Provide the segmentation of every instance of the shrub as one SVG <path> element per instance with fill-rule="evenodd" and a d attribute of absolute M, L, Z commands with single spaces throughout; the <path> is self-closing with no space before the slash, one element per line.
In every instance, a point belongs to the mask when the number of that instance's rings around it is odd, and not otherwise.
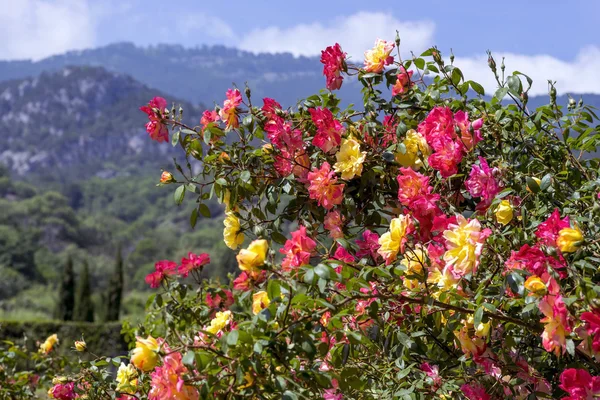
<path fill-rule="evenodd" d="M 391 55 L 397 43 L 380 40 L 365 55 L 365 66 L 349 65 L 339 44 L 325 49 L 322 56 L 327 89 L 337 90 L 348 76 L 362 83 L 363 108 L 339 109 L 340 100 L 330 90 L 310 97 L 288 110 L 271 98 L 253 104 L 250 88 L 228 90 L 223 106 L 205 112 L 198 127 L 183 125 L 180 112 L 158 97 L 141 109 L 149 116 L 146 127 L 151 138 L 183 147 L 186 162 L 175 163 L 176 173 L 163 172 L 160 184 L 173 186 L 175 204 L 191 197 L 198 203 L 189 220 L 194 227 L 212 212 L 206 203 L 217 197 L 226 207 L 224 242 L 237 252 L 238 274 L 228 285 L 202 279 L 202 271 L 210 267 L 208 253 L 183 255 L 181 262 L 159 260 L 145 281 L 158 292 L 149 299 L 146 322 L 138 328 L 124 327 L 128 337 L 138 335 L 129 366 L 121 364 L 116 381 L 102 368 L 103 358 L 83 363 L 66 379 L 72 392 L 128 398 L 397 399 L 454 398 L 589 398 L 599 394 L 596 357 L 600 348 L 597 268 L 600 246 L 599 160 L 580 156 L 597 148 L 600 134 L 593 109 L 583 105 L 558 106 L 553 82 L 549 82 L 550 104 L 530 111 L 526 105 L 531 79 L 518 71 L 507 76 L 490 55 L 489 65 L 500 87 L 488 101 L 480 84 L 469 80 L 434 47 L 407 61 Z"/>

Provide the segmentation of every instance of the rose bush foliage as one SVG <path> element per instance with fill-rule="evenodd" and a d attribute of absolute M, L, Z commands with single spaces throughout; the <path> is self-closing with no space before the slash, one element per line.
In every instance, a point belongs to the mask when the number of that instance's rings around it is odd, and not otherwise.
<path fill-rule="evenodd" d="M 149 300 L 146 322 L 134 330 L 138 338 L 129 363 L 120 364 L 116 378 L 99 361 L 83 362 L 63 380 L 73 383 L 70 398 L 86 395 L 90 398 L 155 399 L 245 398 L 268 399 L 391 399 L 466 398 L 470 399 L 537 398 L 587 399 L 600 395 L 600 284 L 600 198 L 599 160 L 585 155 L 600 143 L 600 130 L 593 110 L 581 103 L 558 106 L 553 82 L 549 82 L 549 104 L 533 110 L 526 106 L 531 79 L 519 71 L 509 74 L 490 55 L 488 63 L 499 85 L 491 100 L 484 97 L 483 87 L 467 78 L 435 48 L 403 61 L 396 42 L 380 40 L 365 55 L 365 64 L 350 65 L 339 43 L 321 53 L 327 90 L 285 110 L 275 99 L 253 100 L 250 89 L 229 89 L 222 107 L 206 111 L 197 127 L 182 124 L 182 110 L 167 109 L 165 99 L 155 98 L 145 108 L 150 138 L 182 146 L 186 160 L 175 164 L 177 173 L 163 172 L 160 184 L 174 187 L 174 202 L 197 201 L 190 220 L 193 227 L 210 213 L 205 202 L 215 197 L 225 206 L 224 241 L 238 252 L 239 273 L 228 284 L 202 279 L 200 271 L 211 268 L 209 255 L 189 253 L 180 262 L 161 260 L 146 282 L 158 291 Z M 334 91 L 350 80 L 361 83 L 364 104 L 342 108 Z"/>

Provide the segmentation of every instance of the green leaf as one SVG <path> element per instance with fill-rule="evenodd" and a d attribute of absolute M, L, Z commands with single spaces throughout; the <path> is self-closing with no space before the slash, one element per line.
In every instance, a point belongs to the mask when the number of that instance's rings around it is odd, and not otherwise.
<path fill-rule="evenodd" d="M 347 343 L 343 345 L 342 352 L 342 365 L 345 365 L 348 359 L 350 351 L 350 345 Z"/>
<path fill-rule="evenodd" d="M 319 264 L 314 268 L 314 272 L 321 278 L 325 280 L 329 280 L 331 277 L 332 268 L 324 264 Z"/>
<path fill-rule="evenodd" d="M 202 216 L 206 218 L 210 218 L 211 216 L 210 210 L 206 204 L 202 203 L 198 205 L 198 210 Z"/>
<path fill-rule="evenodd" d="M 308 269 L 310 270 L 307 270 L 304 276 L 304 282 L 308 284 L 312 284 L 314 280 L 314 270 L 312 269 Z"/>
<path fill-rule="evenodd" d="M 522 73 L 518 71 L 514 71 L 513 74 L 514 75 L 520 75 L 526 78 L 526 79 L 528 83 L 528 87 L 527 91 L 532 85 L 533 81 L 529 76 Z"/>
<path fill-rule="evenodd" d="M 204 370 L 210 363 L 215 357 L 213 355 L 203 351 L 199 351 L 195 353 L 196 368 L 200 371 Z"/>
<path fill-rule="evenodd" d="M 174 200 L 177 205 L 180 205 L 183 201 L 185 194 L 185 185 L 181 185 L 175 190 L 174 195 Z"/>
<path fill-rule="evenodd" d="M 494 313 L 498 310 L 497 309 L 493 304 L 489 303 L 484 303 L 481 305 L 489 311 L 493 313 Z"/>
<path fill-rule="evenodd" d="M 171 143 L 174 148 L 179 142 L 181 131 L 182 130 L 177 130 L 173 135 L 171 139 Z"/>
<path fill-rule="evenodd" d="M 247 170 L 241 171 L 240 178 L 243 182 L 248 183 L 251 179 L 251 175 L 249 171 Z"/>
<path fill-rule="evenodd" d="M 534 193 L 538 193 L 541 189 L 537 182 L 533 179 L 531 177 L 527 177 L 526 180 L 528 188 Z"/>
<path fill-rule="evenodd" d="M 198 209 L 194 209 L 191 214 L 190 219 L 190 224 L 193 230 L 194 229 L 197 222 L 198 214 Z"/>
<path fill-rule="evenodd" d="M 458 85 L 463 78 L 463 75 L 459 68 L 453 68 L 451 78 L 452 82 L 455 86 Z"/>
<path fill-rule="evenodd" d="M 469 83 L 471 87 L 476 93 L 480 95 L 484 95 L 485 93 L 483 86 L 478 83 L 473 81 L 469 81 L 468 83 Z"/>
<path fill-rule="evenodd" d="M 282 400 L 298 400 L 298 396 L 295 393 L 288 390 L 287 390 L 283 393 Z"/>
<path fill-rule="evenodd" d="M 227 336 L 227 344 L 230 346 L 234 346 L 237 344 L 239 336 L 239 333 L 237 329 L 233 329 Z"/>
<path fill-rule="evenodd" d="M 508 92 L 509 88 L 507 87 L 503 87 L 501 88 L 500 88 L 495 92 L 494 97 L 498 102 L 501 102 Z"/>
<path fill-rule="evenodd" d="M 203 139 L 204 141 L 207 145 L 210 144 L 212 137 L 212 131 L 209 129 L 205 129 L 204 133 L 203 134 Z"/>
<path fill-rule="evenodd" d="M 192 351 L 188 351 L 183 357 L 182 359 L 182 363 L 186 366 L 191 369 L 194 369 L 195 355 L 196 354 Z"/>
<path fill-rule="evenodd" d="M 271 239 L 272 239 L 277 243 L 281 244 L 285 244 L 287 240 L 287 239 L 285 236 L 280 233 L 276 231 L 272 231 L 274 232 L 271 232 Z"/>
<path fill-rule="evenodd" d="M 473 324 L 474 322 L 474 326 L 477 330 L 477 328 L 480 324 L 482 320 L 484 312 L 484 308 L 482 307 L 478 307 L 474 314 Z"/>
<path fill-rule="evenodd" d="M 408 128 L 404 122 L 402 121 L 400 121 L 397 126 L 396 130 L 396 134 L 400 136 L 402 136 L 407 132 Z"/>
<path fill-rule="evenodd" d="M 190 129 L 185 128 L 181 130 L 181 133 L 196 135 L 199 133 L 195 131 Z"/>
<path fill-rule="evenodd" d="M 371 78 L 376 77 L 381 75 L 378 73 L 367 73 L 359 76 L 363 79 Z"/>
<path fill-rule="evenodd" d="M 517 76 L 513 75 L 507 78 L 507 82 L 509 89 L 517 93 L 518 94 L 522 93 L 523 90 L 521 81 Z"/>
<path fill-rule="evenodd" d="M 552 174 L 546 174 L 542 179 L 540 185 L 540 189 L 541 191 L 545 191 L 551 184 L 552 180 Z"/>
<path fill-rule="evenodd" d="M 280 283 L 278 280 L 271 279 L 273 280 L 269 280 L 267 287 L 267 292 L 269 299 L 274 300 L 272 299 L 280 298 L 281 294 L 281 290 Z"/>

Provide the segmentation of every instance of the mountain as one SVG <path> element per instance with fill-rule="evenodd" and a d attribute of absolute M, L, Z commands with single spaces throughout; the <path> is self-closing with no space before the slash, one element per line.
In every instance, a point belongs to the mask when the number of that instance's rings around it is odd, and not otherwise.
<path fill-rule="evenodd" d="M 55 72 L 43 72 L 36 77 L 0 82 L 0 163 L 8 166 L 16 176 L 22 175 L 35 176 L 45 181 L 58 181 L 65 183 L 74 180 L 96 176 L 104 178 L 127 174 L 139 175 L 141 169 L 152 166 L 156 175 L 161 167 L 170 167 L 170 155 L 181 155 L 172 146 L 155 142 L 149 139 L 144 127 L 146 117 L 138 108 L 156 95 L 167 96 L 122 73 L 109 72 L 99 67 L 76 66 L 67 67 Z M 175 102 L 182 103 L 187 113 L 189 122 L 198 121 L 202 109 L 187 102 L 171 98 Z"/>
<path fill-rule="evenodd" d="M 256 54 L 220 46 L 190 48 L 174 45 L 160 45 L 146 48 L 138 47 L 130 43 L 118 43 L 99 48 L 72 52 L 47 58 L 36 62 L 28 61 L 0 61 L 0 81 L 4 80 L 36 76 L 44 71 L 55 71 L 70 65 L 102 66 L 108 70 L 127 74 L 152 87 L 157 88 L 171 95 L 198 103 L 211 104 L 224 98 L 225 91 L 235 83 L 241 88 L 248 81 L 257 100 L 267 95 L 289 105 L 316 92 L 324 87 L 321 64 L 317 58 L 300 57 L 296 58 L 289 54 Z"/>
<path fill-rule="evenodd" d="M 37 76 L 44 72 L 57 71 L 67 66 L 98 66 L 114 72 L 130 75 L 144 84 L 181 99 L 212 106 L 213 102 L 221 102 L 224 98 L 225 91 L 234 84 L 243 89 L 246 81 L 251 87 L 254 101 L 259 103 L 263 97 L 273 97 L 285 106 L 290 106 L 324 88 L 325 82 L 319 57 L 295 57 L 289 53 L 272 54 L 268 53 L 257 54 L 222 46 L 206 46 L 194 48 L 187 48 L 177 45 L 159 45 L 148 47 L 138 47 L 130 43 L 117 43 L 98 48 L 69 52 L 37 61 L 0 61 L 0 81 Z M 358 81 L 347 78 L 339 94 L 343 104 L 361 104 L 360 87 Z M 584 102 L 600 108 L 600 95 L 584 94 Z M 530 97 L 530 107 L 548 103 L 547 96 Z M 559 98 L 560 104 L 567 104 L 568 98 L 563 96 Z"/>

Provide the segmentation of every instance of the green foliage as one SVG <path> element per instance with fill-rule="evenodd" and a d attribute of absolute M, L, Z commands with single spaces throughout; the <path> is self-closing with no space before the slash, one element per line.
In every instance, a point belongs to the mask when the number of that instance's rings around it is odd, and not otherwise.
<path fill-rule="evenodd" d="M 75 279 L 73 265 L 73 260 L 69 256 L 63 270 L 62 278 L 59 290 L 59 298 L 56 310 L 56 317 L 61 320 L 66 321 L 73 321 L 75 304 Z"/>
<path fill-rule="evenodd" d="M 76 298 L 73 320 L 78 321 L 94 322 L 94 306 L 91 295 L 91 289 L 88 262 L 84 260 L 82 268 L 77 281 Z"/>
<path fill-rule="evenodd" d="M 214 231 L 222 229 L 222 214 L 215 202 L 211 206 L 213 219 L 204 221 L 193 230 L 189 226 L 188 214 L 192 207 L 171 208 L 172 195 L 163 189 L 159 190 L 155 187 L 156 177 L 135 178 L 93 179 L 78 186 L 79 200 L 54 193 L 50 195 L 42 189 L 22 183 L 28 197 L 19 197 L 12 189 L 0 202 L 4 211 L 0 216 L 0 267 L 11 279 L 0 285 L 0 317 L 47 319 L 56 313 L 55 304 L 50 304 L 44 295 L 36 304 L 29 288 L 46 292 L 56 291 L 60 283 L 62 267 L 69 255 L 77 266 L 85 260 L 90 264 L 90 282 L 92 291 L 104 295 L 116 288 L 109 280 L 116 281 L 115 248 L 121 242 L 128 259 L 122 263 L 123 275 L 130 277 L 123 284 L 123 296 L 133 290 L 148 290 L 143 278 L 159 259 L 173 259 L 190 249 L 212 252 L 215 263 L 224 267 L 208 270 L 205 275 L 225 278 L 235 267 L 235 254 L 224 246 Z M 96 310 L 99 317 L 104 318 L 107 302 L 98 297 L 97 304 L 103 305 Z M 136 309 L 142 317 L 144 300 Z M 15 187 L 15 180 L 8 179 L 7 186 Z M 133 303 L 128 306 L 128 314 L 134 313 Z M 134 205 L 128 209 L 121 208 L 119 204 Z M 73 208 L 72 203 L 78 203 L 78 209 Z"/>
<path fill-rule="evenodd" d="M 120 245 L 117 250 L 114 271 L 109 281 L 105 315 L 105 321 L 118 321 L 121 308 L 121 301 L 123 290 L 123 260 Z"/>

